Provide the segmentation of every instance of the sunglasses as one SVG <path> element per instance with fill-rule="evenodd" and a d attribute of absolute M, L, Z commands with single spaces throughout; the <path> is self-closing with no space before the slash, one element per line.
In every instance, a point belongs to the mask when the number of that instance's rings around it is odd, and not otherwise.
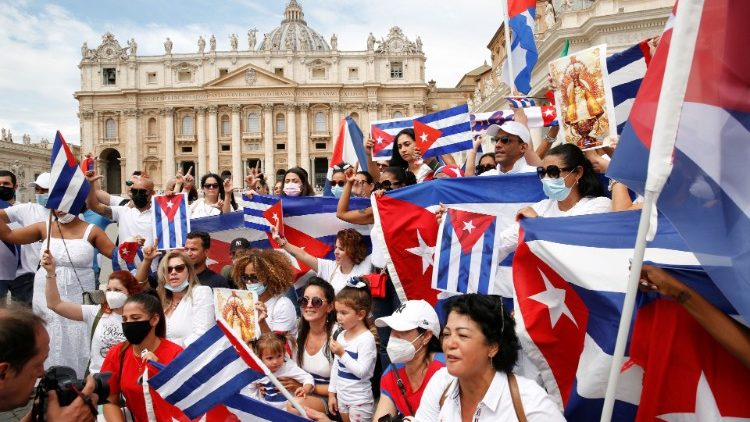
<path fill-rule="evenodd" d="M 509 136 L 505 135 L 507 136 L 497 137 L 491 137 L 491 141 L 493 144 L 499 142 L 503 144 L 504 145 L 506 145 L 510 143 L 510 141 L 517 139 L 517 138 Z M 519 143 L 523 142 L 518 137 Z"/>
<path fill-rule="evenodd" d="M 575 169 L 575 167 L 567 167 L 561 168 L 555 165 L 550 165 L 546 167 L 537 167 L 537 174 L 540 179 L 546 176 L 550 178 L 555 179 L 560 177 L 561 172 L 565 171 L 567 172 L 571 171 Z"/>
<path fill-rule="evenodd" d="M 203 185 L 204 188 L 209 189 L 218 189 L 219 185 L 220 184 L 214 183 L 207 183 Z"/>
<path fill-rule="evenodd" d="M 301 297 L 298 301 L 300 307 L 303 308 L 307 307 L 309 305 L 316 309 L 322 307 L 325 301 L 326 300 L 319 297 L 314 297 L 310 298 L 306 297 Z"/>
<path fill-rule="evenodd" d="M 380 182 L 376 183 L 375 188 L 377 190 L 384 190 L 389 191 L 396 188 L 400 187 L 400 183 L 397 182 L 393 183 L 388 180 L 387 180 Z"/>
<path fill-rule="evenodd" d="M 341 181 L 335 182 L 336 181 L 331 181 L 331 185 L 332 187 L 335 186 L 344 187 L 346 183 L 345 181 Z"/>
<path fill-rule="evenodd" d="M 251 275 L 242 274 L 241 276 L 240 274 L 240 279 L 243 283 L 248 284 L 256 284 L 261 282 L 255 274 Z"/>
<path fill-rule="evenodd" d="M 146 189 L 130 189 L 131 196 L 132 195 L 148 195 L 149 191 Z"/>
<path fill-rule="evenodd" d="M 168 273 L 172 273 L 174 271 L 178 272 L 176 273 L 181 273 L 186 270 L 186 265 L 184 264 L 178 264 L 180 265 L 172 266 L 167 266 L 167 271 Z"/>
<path fill-rule="evenodd" d="M 134 182 L 130 180 L 129 180 L 125 182 L 126 186 L 130 187 L 131 186 L 135 183 Z"/>

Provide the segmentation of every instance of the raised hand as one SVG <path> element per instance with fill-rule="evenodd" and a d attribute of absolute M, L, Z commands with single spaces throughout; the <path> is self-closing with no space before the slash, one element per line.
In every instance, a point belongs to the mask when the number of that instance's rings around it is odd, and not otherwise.
<path fill-rule="evenodd" d="M 48 249 L 43 252 L 41 256 L 40 265 L 46 270 L 48 274 L 54 274 L 56 269 L 56 265 L 55 260 L 50 251 Z"/>
<path fill-rule="evenodd" d="M 155 238 L 153 245 L 145 246 L 142 251 L 143 255 L 143 260 L 153 261 L 153 260 L 162 255 L 162 254 L 158 249 L 158 238 Z"/>

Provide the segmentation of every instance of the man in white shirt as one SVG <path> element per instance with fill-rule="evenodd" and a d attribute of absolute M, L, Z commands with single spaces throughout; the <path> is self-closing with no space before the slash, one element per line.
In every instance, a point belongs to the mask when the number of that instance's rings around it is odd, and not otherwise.
<path fill-rule="evenodd" d="M 49 216 L 49 210 L 45 208 L 50 184 L 50 173 L 41 173 L 34 182 L 30 183 L 28 187 L 34 187 L 36 194 L 37 203 L 15 203 L 15 192 L 17 188 L 16 178 L 13 173 L 3 170 L 0 174 L 0 186 L 6 187 L 1 189 L 12 188 L 14 195 L 6 201 L 12 205 L 5 209 L 0 210 L 0 219 L 9 224 L 11 229 L 28 226 L 41 221 L 46 221 Z M 20 246 L 20 260 L 14 255 L 15 262 L 10 262 L 10 271 L 0 283 L 0 298 L 4 297 L 6 292 L 10 290 L 13 299 L 28 303 L 32 301 L 34 275 L 38 268 L 40 259 L 39 254 L 43 242 L 37 242 Z M 9 277 L 13 273 L 14 278 Z M 0 247 L 5 248 L 5 244 Z"/>
<path fill-rule="evenodd" d="M 97 193 L 99 189 L 96 182 L 101 176 L 89 177 L 92 188 L 87 199 L 87 205 L 89 209 L 113 221 L 118 223 L 118 239 L 127 239 L 138 235 L 146 239 L 145 245 L 153 243 L 152 213 L 151 200 L 154 193 L 154 184 L 148 177 L 142 177 L 135 181 L 130 188 L 130 195 L 133 206 L 111 206 L 101 203 L 98 199 Z"/>
<path fill-rule="evenodd" d="M 536 172 L 536 168 L 528 164 L 525 158 L 527 151 L 530 147 L 531 138 L 529 130 L 524 124 L 514 121 L 507 121 L 501 125 L 491 124 L 486 131 L 486 135 L 490 137 L 495 147 L 495 153 L 496 169 L 489 170 L 480 174 L 480 176 L 493 176 Z"/>

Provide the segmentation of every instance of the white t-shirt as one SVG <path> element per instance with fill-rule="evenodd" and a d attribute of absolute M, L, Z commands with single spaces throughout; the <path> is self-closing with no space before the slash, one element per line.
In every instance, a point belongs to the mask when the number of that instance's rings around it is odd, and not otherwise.
<path fill-rule="evenodd" d="M 461 420 L 461 411 L 459 389 L 457 379 L 449 374 L 446 368 L 442 368 L 433 375 L 425 389 L 418 409 L 415 416 L 415 420 L 428 422 Z M 472 420 L 477 422 L 482 421 L 518 421 L 513 404 L 506 373 L 497 372 L 483 398 L 479 404 Z M 545 422 L 566 421 L 561 412 L 546 392 L 532 380 L 516 375 L 521 400 L 526 418 L 531 422 L 536 421 Z M 445 392 L 445 398 L 441 408 L 439 401 Z"/>
<path fill-rule="evenodd" d="M 250 383 L 249 385 L 241 390 L 241 394 L 260 400 L 274 407 L 281 409 L 285 408 L 287 400 L 283 395 L 270 380 L 267 376 Z M 315 385 L 313 376 L 301 369 L 294 360 L 287 358 L 283 365 L 276 371 L 272 374 L 277 378 L 282 377 L 287 377 L 295 380 L 304 385 Z M 262 385 L 264 391 L 261 396 L 259 386 Z M 289 391 L 293 396 L 296 391 Z"/>
<path fill-rule="evenodd" d="M 36 203 L 20 203 L 4 209 L 10 222 L 18 225 L 10 228 L 26 227 L 34 224 L 38 222 L 44 222 L 48 220 L 50 211 L 46 208 Z M 26 273 L 36 273 L 40 259 L 40 252 L 42 245 L 42 240 L 31 244 L 21 246 L 21 265 L 17 270 L 16 275 L 19 276 Z"/>
<path fill-rule="evenodd" d="M 372 245 L 372 252 L 370 256 L 371 262 L 372 265 L 379 268 L 383 268 L 386 266 L 385 253 L 385 249 L 386 247 L 384 235 L 381 224 L 373 225 L 370 232 L 370 237 Z"/>
<path fill-rule="evenodd" d="M 487 176 L 508 175 L 513 174 L 532 173 L 536 173 L 536 167 L 530 166 L 523 156 L 515 162 L 513 167 L 507 172 L 502 172 L 499 165 L 494 169 L 489 170 L 480 174 L 479 176 Z"/>
<path fill-rule="evenodd" d="M 146 239 L 146 245 L 153 243 L 153 227 L 152 223 L 153 207 L 141 212 L 136 207 L 120 206 L 111 206 L 113 221 L 118 223 L 118 232 L 119 240 L 123 241 L 136 235 L 140 235 Z"/>
<path fill-rule="evenodd" d="M 297 318 L 295 306 L 289 298 L 281 294 L 268 299 L 265 303 L 268 315 L 266 321 L 271 331 L 278 332 L 290 332 L 292 336 L 296 336 L 297 328 Z"/>
<path fill-rule="evenodd" d="M 204 198 L 199 198 L 190 205 L 190 219 L 205 217 L 210 216 L 220 215 L 221 211 L 215 207 L 210 205 L 206 203 Z"/>
<path fill-rule="evenodd" d="M 337 293 L 345 287 L 347 281 L 352 277 L 369 274 L 371 269 L 370 259 L 368 255 L 360 264 L 354 265 L 351 271 L 346 274 L 342 273 L 340 266 L 333 260 L 322 259 L 320 258 L 317 259 L 318 267 L 317 276 L 327 281 L 333 286 L 335 293 Z"/>
<path fill-rule="evenodd" d="M 89 372 L 93 374 L 99 372 L 105 357 L 111 348 L 115 345 L 126 340 L 122 330 L 122 316 L 114 312 L 108 314 L 103 313 L 96 327 L 91 342 Z M 100 309 L 100 305 L 82 305 L 82 310 L 83 320 L 88 328 L 90 337 L 94 321 Z"/>
<path fill-rule="evenodd" d="M 332 367 L 329 391 L 337 394 L 337 399 L 339 403 L 350 405 L 369 403 L 374 402 L 371 382 L 377 357 L 376 343 L 373 334 L 367 330 L 350 340 L 345 339 L 345 331 L 341 332 L 336 340 L 344 347 L 345 352 L 341 357 L 335 356 Z"/>
<path fill-rule="evenodd" d="M 424 164 L 421 164 L 415 175 L 418 184 L 424 181 L 433 171 L 429 166 L 423 163 Z"/>
<path fill-rule="evenodd" d="M 186 347 L 198 338 L 215 324 L 213 293 L 210 287 L 197 285 L 192 287 L 191 296 L 185 296 L 173 312 L 166 317 L 167 333 L 167 339 L 183 347 Z"/>

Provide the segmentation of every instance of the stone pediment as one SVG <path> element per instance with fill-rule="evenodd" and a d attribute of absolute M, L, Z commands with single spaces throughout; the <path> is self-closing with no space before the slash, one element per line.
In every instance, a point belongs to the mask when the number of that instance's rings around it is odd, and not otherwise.
<path fill-rule="evenodd" d="M 206 88 L 242 87 L 295 86 L 298 84 L 289 79 L 267 71 L 251 64 L 248 64 L 206 84 Z"/>

